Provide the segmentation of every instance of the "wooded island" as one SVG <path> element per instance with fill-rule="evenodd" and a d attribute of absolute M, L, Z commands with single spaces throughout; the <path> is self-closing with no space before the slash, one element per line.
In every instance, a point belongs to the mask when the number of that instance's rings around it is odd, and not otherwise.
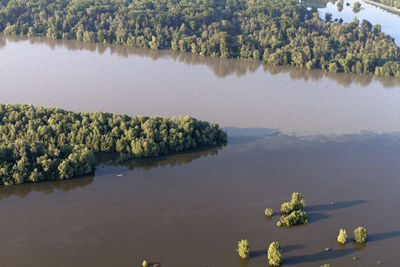
<path fill-rule="evenodd" d="M 279 65 L 291 65 L 309 69 L 319 69 L 334 72 L 371 73 L 379 75 L 400 77 L 400 49 L 389 35 L 382 33 L 380 25 L 373 25 L 366 20 L 360 21 L 356 18 L 350 23 L 320 19 L 316 10 L 308 10 L 304 4 L 294 0 L 201 0 L 197 1 L 183 0 L 116 0 L 0 0 L 0 31 L 9 34 L 23 34 L 31 36 L 45 36 L 51 39 L 76 39 L 82 41 L 108 43 L 156 49 L 171 49 L 175 51 L 191 52 L 198 55 L 229 58 L 241 58 L 261 60 L 268 64 Z"/>
<path fill-rule="evenodd" d="M 92 113 L 86 112 L 71 112 L 56 108 L 35 107 L 26 105 L 0 105 L 0 184 L 6 185 L 47 180 L 67 179 L 76 176 L 92 173 L 95 167 L 93 152 L 121 153 L 128 157 L 154 157 L 187 150 L 203 146 L 212 146 L 225 144 L 227 140 L 227 135 L 218 125 L 194 119 L 189 116 L 174 118 L 135 116 L 135 117 L 99 112 Z"/>

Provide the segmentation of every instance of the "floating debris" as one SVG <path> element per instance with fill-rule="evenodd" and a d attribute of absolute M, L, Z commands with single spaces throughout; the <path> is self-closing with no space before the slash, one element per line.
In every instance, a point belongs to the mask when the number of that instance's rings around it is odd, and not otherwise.
<path fill-rule="evenodd" d="M 333 249 L 330 247 L 328 247 L 324 249 L 326 252 L 331 251 Z"/>
<path fill-rule="evenodd" d="M 122 177 L 124 175 L 120 174 L 117 174 L 117 177 Z"/>

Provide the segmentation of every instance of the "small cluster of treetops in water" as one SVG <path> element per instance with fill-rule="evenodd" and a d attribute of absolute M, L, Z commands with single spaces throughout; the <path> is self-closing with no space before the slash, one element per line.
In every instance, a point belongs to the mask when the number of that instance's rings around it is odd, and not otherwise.
<path fill-rule="evenodd" d="M 95 167 L 94 152 L 120 153 L 121 158 L 155 157 L 205 146 L 225 145 L 227 141 L 227 134 L 215 124 L 197 120 L 189 116 L 174 118 L 135 116 L 135 117 L 99 112 L 71 112 L 56 108 L 35 107 L 26 105 L 0 105 L 0 184 L 6 185 L 40 181 L 65 179 L 88 174 L 93 172 Z"/>
<path fill-rule="evenodd" d="M 284 226 L 289 227 L 302 224 L 308 224 L 308 219 L 306 213 L 302 210 L 305 205 L 304 197 L 301 193 L 293 192 L 291 202 L 284 202 L 281 206 L 281 217 L 277 224 L 280 227 Z M 269 246 L 266 252 L 268 259 L 268 264 L 271 266 L 279 266 L 282 262 L 282 250 L 279 242 L 273 241 Z M 241 259 L 248 260 L 250 257 L 250 246 L 248 240 L 243 239 L 238 242 L 236 251 Z M 354 242 L 364 244 L 367 240 L 367 230 L 363 227 L 359 227 L 354 230 Z M 348 242 L 348 237 L 345 229 L 340 229 L 337 241 L 340 245 L 344 245 Z M 273 216 L 274 214 L 273 210 L 268 207 L 265 211 L 265 215 L 269 217 Z M 320 267 L 329 267 L 331 264 L 325 264 Z M 330 249 L 326 249 L 328 252 Z"/>
<path fill-rule="evenodd" d="M 371 73 L 379 75 L 400 77 L 400 50 L 393 38 L 382 32 L 380 25 L 373 25 L 364 19 L 361 23 L 356 17 L 350 24 L 339 21 L 325 21 L 319 18 L 317 10 L 308 10 L 304 4 L 296 0 L 201 0 L 197 1 L 181 0 L 125 0 L 121 1 L 99 0 L 74 1 L 60 0 L 24 0 L 20 1 L 10 0 L 0 0 L 0 31 L 9 34 L 25 34 L 31 36 L 45 36 L 51 39 L 74 39 L 91 42 L 109 43 L 156 49 L 171 49 L 177 51 L 191 52 L 198 55 L 229 58 L 242 58 L 262 60 L 267 64 L 280 65 L 291 65 L 309 69 L 319 69 L 334 72 Z"/>

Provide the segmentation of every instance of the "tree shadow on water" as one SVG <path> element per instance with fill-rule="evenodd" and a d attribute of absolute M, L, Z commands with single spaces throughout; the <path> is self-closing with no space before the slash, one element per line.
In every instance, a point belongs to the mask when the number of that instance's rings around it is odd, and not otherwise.
<path fill-rule="evenodd" d="M 324 261 L 342 257 L 346 256 L 357 251 L 365 248 L 368 244 L 368 243 L 380 241 L 387 239 L 398 237 L 400 236 L 400 231 L 393 231 L 391 232 L 379 233 L 368 235 L 367 242 L 362 244 L 357 243 L 353 241 L 353 248 L 345 248 L 345 246 L 339 246 L 339 249 L 328 251 L 321 251 L 317 253 L 304 255 L 294 256 L 284 258 L 282 264 L 287 265 L 294 265 L 304 263 L 310 263 L 320 261 Z"/>
<path fill-rule="evenodd" d="M 347 208 L 358 205 L 363 204 L 367 202 L 366 200 L 354 200 L 356 201 L 351 201 L 335 202 L 332 204 L 324 204 L 308 206 L 305 207 L 305 211 L 311 212 L 316 211 L 331 211 L 340 209 Z"/>
<path fill-rule="evenodd" d="M 305 248 L 306 246 L 303 244 L 294 244 L 292 245 L 286 245 L 281 247 L 282 251 L 282 253 L 288 253 L 288 252 L 296 250 Z M 263 256 L 267 257 L 267 252 L 268 248 L 264 249 L 266 250 L 258 250 L 250 251 L 249 258 L 255 258 Z"/>
<path fill-rule="evenodd" d="M 251 258 L 256 258 L 262 256 L 267 256 L 267 250 L 265 249 L 263 250 L 258 250 L 250 251 L 249 256 Z"/>
<path fill-rule="evenodd" d="M 329 251 L 321 251 L 317 253 L 304 255 L 297 256 L 293 256 L 284 258 L 282 264 L 285 265 L 294 265 L 304 263 L 322 261 L 329 260 L 345 256 L 355 252 L 355 251 L 356 250 L 348 248 L 350 249 L 333 250 Z"/>
<path fill-rule="evenodd" d="M 286 245 L 281 247 L 282 251 L 282 253 L 287 253 L 295 250 L 302 249 L 306 247 L 304 244 L 295 244 L 291 245 Z"/>
<path fill-rule="evenodd" d="M 374 242 L 381 241 L 387 239 L 394 238 L 400 236 L 400 231 L 391 231 L 393 232 L 388 232 L 372 234 L 368 235 L 367 240 L 367 242 Z"/>
<path fill-rule="evenodd" d="M 322 220 L 328 219 L 330 216 L 330 215 L 323 213 L 307 213 L 309 224 L 315 223 Z"/>

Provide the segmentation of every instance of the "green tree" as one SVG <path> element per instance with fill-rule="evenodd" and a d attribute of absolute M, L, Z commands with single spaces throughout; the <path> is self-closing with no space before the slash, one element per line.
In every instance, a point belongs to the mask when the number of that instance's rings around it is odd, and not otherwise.
<path fill-rule="evenodd" d="M 268 255 L 269 265 L 274 266 L 278 266 L 281 264 L 282 260 L 282 253 L 280 244 L 277 242 L 272 242 L 269 246 L 268 251 Z"/>
<path fill-rule="evenodd" d="M 249 244 L 247 240 L 243 240 L 243 239 L 238 242 L 238 248 L 236 250 L 238 254 L 242 259 L 246 259 L 249 258 L 249 252 L 250 252 L 249 248 Z"/>
<path fill-rule="evenodd" d="M 365 243 L 367 239 L 367 230 L 363 227 L 359 227 L 354 230 L 354 240 L 358 243 Z"/>
<path fill-rule="evenodd" d="M 346 244 L 347 240 L 347 236 L 348 237 L 346 233 L 346 230 L 344 229 L 340 229 L 339 234 L 337 238 L 337 241 L 342 244 Z"/>

